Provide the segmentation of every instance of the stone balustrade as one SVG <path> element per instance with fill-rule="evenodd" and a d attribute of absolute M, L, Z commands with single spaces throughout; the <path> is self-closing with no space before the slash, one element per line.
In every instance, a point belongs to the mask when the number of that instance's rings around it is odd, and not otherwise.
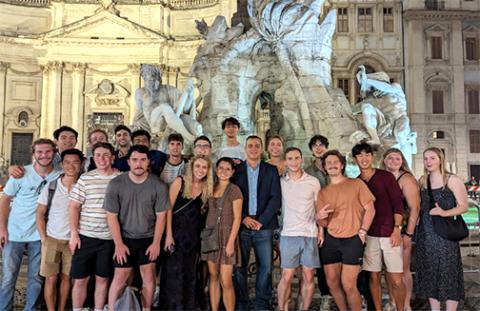
<path fill-rule="evenodd" d="M 169 0 L 168 3 L 173 9 L 185 9 L 200 8 L 205 7 L 212 6 L 218 3 L 218 0 Z"/>
<path fill-rule="evenodd" d="M 0 3 L 5 3 L 15 5 L 25 6 L 32 7 L 48 7 L 50 4 L 50 0 L 0 0 Z"/>

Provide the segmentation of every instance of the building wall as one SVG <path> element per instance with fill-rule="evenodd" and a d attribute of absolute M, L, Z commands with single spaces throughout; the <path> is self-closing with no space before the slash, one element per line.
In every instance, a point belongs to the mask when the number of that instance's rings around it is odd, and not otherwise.
<path fill-rule="evenodd" d="M 421 152 L 427 147 L 436 146 L 444 149 L 449 170 L 459 174 L 465 180 L 470 173 L 470 165 L 480 164 L 480 154 L 470 148 L 470 130 L 480 129 L 480 113 L 468 110 L 468 98 L 469 90 L 480 90 L 480 1 L 450 0 L 452 1 L 405 1 L 404 10 L 405 50 L 405 70 L 406 92 L 413 129 L 418 133 L 417 143 L 419 152 L 415 157 L 415 172 L 420 175 L 423 167 Z M 474 38 L 476 54 L 471 61 L 467 59 L 466 38 Z M 443 94 L 443 112 L 435 109 L 440 101 L 435 94 Z M 478 106 L 478 91 L 474 100 Z"/>
<path fill-rule="evenodd" d="M 79 147 L 85 150 L 87 130 L 103 117 L 100 113 L 118 113 L 107 118 L 116 118 L 130 125 L 135 112 L 134 91 L 141 86 L 140 67 L 142 63 L 159 64 L 163 69 L 163 82 L 181 87 L 188 77 L 188 71 L 202 39 L 195 27 L 195 19 L 205 19 L 210 25 L 217 15 L 225 15 L 228 22 L 236 8 L 236 0 L 206 0 L 200 1 L 178 0 L 162 1 L 152 0 L 147 4 L 138 5 L 128 0 L 122 1 L 110 8 L 105 8 L 97 1 L 58 1 L 40 0 L 30 1 L 2 0 L 0 6 L 0 111 L 0 166 L 11 158 L 13 133 L 32 133 L 34 139 L 41 137 L 50 137 L 54 129 L 63 124 L 79 129 Z M 27 112 L 28 120 L 19 123 L 19 114 Z"/>

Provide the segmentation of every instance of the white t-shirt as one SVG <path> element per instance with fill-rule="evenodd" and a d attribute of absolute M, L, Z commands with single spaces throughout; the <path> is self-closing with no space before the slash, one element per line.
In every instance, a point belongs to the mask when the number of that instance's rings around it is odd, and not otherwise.
<path fill-rule="evenodd" d="M 316 221 L 316 202 L 318 193 L 321 187 L 318 179 L 304 172 L 301 178 L 295 181 L 291 180 L 287 174 L 281 178 L 282 206 L 283 227 L 281 232 L 281 236 L 291 236 L 316 237 L 318 232 Z"/>
<path fill-rule="evenodd" d="M 110 240 L 112 239 L 111 233 L 108 226 L 106 216 L 106 212 L 103 208 L 103 204 L 105 197 L 107 187 L 110 181 L 121 174 L 121 172 L 115 172 L 109 176 L 101 175 L 95 170 L 94 170 L 80 176 L 78 181 L 70 193 L 70 199 L 81 204 L 79 223 L 79 233 L 85 236 L 99 239 Z"/>
<path fill-rule="evenodd" d="M 70 240 L 69 210 L 68 206 L 70 201 L 68 189 L 63 184 L 60 177 L 57 181 L 57 185 L 53 197 L 51 206 L 49 211 L 47 225 L 46 227 L 47 235 L 56 239 L 63 240 Z M 38 203 L 44 205 L 48 204 L 49 183 L 43 189 L 38 199 Z"/>
<path fill-rule="evenodd" d="M 245 148 L 243 145 L 239 144 L 236 146 L 226 146 L 221 148 L 216 151 L 215 155 L 217 160 L 223 157 L 228 157 L 234 159 L 238 159 L 244 161 L 246 157 L 245 154 Z"/>
<path fill-rule="evenodd" d="M 183 159 L 179 164 L 175 165 L 170 164 L 167 160 L 164 167 L 160 175 L 160 180 L 161 180 L 168 185 L 170 185 L 175 179 L 177 177 L 184 174 L 185 172 L 186 167 L 185 162 Z"/>

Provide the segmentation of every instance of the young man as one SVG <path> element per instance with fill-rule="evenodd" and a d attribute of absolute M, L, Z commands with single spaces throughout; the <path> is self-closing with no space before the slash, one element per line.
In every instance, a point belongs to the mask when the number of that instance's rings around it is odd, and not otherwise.
<path fill-rule="evenodd" d="M 44 297 L 48 311 L 65 310 L 66 304 L 70 289 L 70 285 L 71 253 L 69 248 L 70 230 L 69 224 L 67 220 L 69 216 L 69 195 L 71 190 L 78 179 L 80 174 L 84 157 L 83 153 L 79 150 L 75 149 L 67 149 L 60 154 L 62 159 L 61 166 L 64 172 L 61 176 L 44 187 L 38 199 L 38 207 L 36 215 L 37 226 L 42 244 L 40 271 L 40 275 L 45 277 Z M 60 273 L 60 291 L 57 301 L 57 282 Z"/>
<path fill-rule="evenodd" d="M 316 199 L 321 186 L 316 178 L 304 172 L 301 167 L 303 162 L 301 150 L 295 147 L 290 147 L 285 150 L 285 159 L 288 173 L 281 180 L 283 227 L 281 232 L 280 245 L 282 276 L 278 286 L 278 310 L 285 310 L 291 290 L 291 284 L 297 268 L 302 266 L 302 280 L 301 285 L 302 309 L 309 310 L 315 288 L 314 279 L 315 269 L 320 267 L 318 247 L 323 240 L 323 228 L 317 228 L 316 217 Z"/>
<path fill-rule="evenodd" d="M 320 251 L 321 260 L 326 274 L 328 285 L 338 307 L 339 311 L 361 311 L 361 297 L 357 287 L 357 279 L 362 263 L 366 234 L 373 220 L 375 211 L 373 203 L 375 199 L 364 182 L 359 179 L 350 179 L 344 176 L 346 161 L 345 157 L 336 150 L 332 150 L 325 153 L 322 161 L 331 183 L 321 190 L 318 196 L 318 206 L 320 210 L 317 215 L 321 225 L 326 227 L 324 242 Z"/>
<path fill-rule="evenodd" d="M 98 128 L 91 130 L 88 137 L 89 147 L 90 148 L 92 148 L 96 143 L 101 142 L 108 143 L 108 136 L 107 132 L 102 129 Z M 96 168 L 95 162 L 93 161 L 93 157 L 91 153 L 90 155 L 88 155 L 86 160 L 84 164 L 84 168 L 83 171 L 86 172 L 93 170 Z"/>
<path fill-rule="evenodd" d="M 167 148 L 168 148 L 167 160 L 160 175 L 160 179 L 165 183 L 169 185 L 174 181 L 176 177 L 184 173 L 186 168 L 185 161 L 182 156 L 183 144 L 183 138 L 180 134 L 176 133 L 172 133 L 167 137 L 168 144 Z"/>
<path fill-rule="evenodd" d="M 193 153 L 196 157 L 196 155 L 201 155 L 205 156 L 210 157 L 212 152 L 212 144 L 210 140 L 207 136 L 199 136 L 194 140 L 193 149 Z"/>
<path fill-rule="evenodd" d="M 314 159 L 310 166 L 305 169 L 307 173 L 317 178 L 320 183 L 322 188 L 326 186 L 329 182 L 328 177 L 323 167 L 322 160 L 323 155 L 328 151 L 329 142 L 327 138 L 321 135 L 314 135 L 310 140 L 308 145 L 310 150 L 311 150 L 314 157 Z"/>
<path fill-rule="evenodd" d="M 28 277 L 25 310 L 34 310 L 37 299 L 41 291 L 42 279 L 39 275 L 41 247 L 40 236 L 36 228 L 36 220 L 37 200 L 42 190 L 48 182 L 58 178 L 60 171 L 54 169 L 53 162 L 55 151 L 55 143 L 48 139 L 37 139 L 32 146 L 32 153 L 34 164 L 25 166 L 23 177 L 19 178 L 9 178 L 0 200 L 0 246 L 3 250 L 2 255 L 3 261 L 2 276 L 0 286 L 0 310 L 11 310 L 13 306 L 13 300 L 16 281 L 19 273 L 24 252 L 27 251 L 28 257 Z"/>
<path fill-rule="evenodd" d="M 151 136 L 149 132 L 145 130 L 138 130 L 133 132 L 131 136 L 133 145 L 143 145 L 150 149 L 150 166 L 149 168 L 152 173 L 159 177 L 167 160 L 167 155 L 161 151 L 155 150 L 151 150 Z M 115 168 L 123 172 L 129 171 L 128 160 L 124 157 L 118 160 L 115 164 Z"/>
<path fill-rule="evenodd" d="M 127 126 L 123 125 L 119 125 L 115 128 L 114 132 L 115 136 L 115 141 L 118 147 L 118 148 L 115 152 L 115 157 L 114 168 L 115 166 L 115 162 L 119 159 L 125 157 L 128 153 L 131 146 L 131 136 L 132 132 L 131 131 Z"/>
<path fill-rule="evenodd" d="M 61 160 L 60 154 L 65 150 L 75 148 L 77 142 L 78 136 L 78 132 L 72 128 L 68 126 L 62 126 L 55 130 L 53 134 L 54 138 L 54 142 L 56 146 L 57 151 L 54 156 L 53 163 L 55 169 L 59 169 Z M 20 178 L 24 176 L 25 171 L 23 166 L 13 165 L 8 168 L 9 176 L 16 178 Z"/>
<path fill-rule="evenodd" d="M 154 175 L 148 172 L 150 152 L 147 147 L 140 145 L 134 145 L 127 154 L 130 171 L 119 176 L 112 180 L 108 186 L 103 207 L 107 212 L 107 221 L 115 244 L 114 263 L 115 269 L 114 276 L 109 292 L 109 310 L 115 310 L 115 303 L 124 287 L 135 266 L 139 266 L 143 283 L 142 292 L 142 311 L 150 311 L 155 287 L 155 261 L 160 253 L 160 244 L 166 221 L 166 211 L 169 207 L 168 194 L 168 187 Z"/>
<path fill-rule="evenodd" d="M 323 167 L 322 157 L 328 150 L 329 143 L 328 139 L 324 136 L 320 135 L 314 135 L 310 140 L 308 144 L 309 148 L 312 152 L 314 159 L 310 166 L 305 169 L 305 171 L 312 176 L 316 177 L 320 183 L 322 189 L 329 184 L 329 178 Z M 330 291 L 326 279 L 325 271 L 323 266 L 317 269 L 317 281 L 321 296 L 322 296 L 321 307 L 320 309 L 326 311 L 330 310 L 330 303 L 332 299 L 332 296 L 330 296 Z"/>
<path fill-rule="evenodd" d="M 247 269 L 250 257 L 250 252 L 253 247 L 255 253 L 257 270 L 256 275 L 256 286 L 255 310 L 271 310 L 270 302 L 272 295 L 272 281 L 273 231 L 278 228 L 277 214 L 281 206 L 281 192 L 279 175 L 276 167 L 260 160 L 263 149 L 261 139 L 257 136 L 249 136 L 246 141 L 245 151 L 247 156 L 246 161 L 237 165 L 234 180 L 235 184 L 240 187 L 244 198 L 242 213 L 242 227 L 239 234 L 240 240 L 242 264 L 235 271 L 234 277 L 237 301 L 236 310 L 247 310 L 249 297 L 247 285 Z"/>
<path fill-rule="evenodd" d="M 373 168 L 373 148 L 367 143 L 356 144 L 352 149 L 352 155 L 360 169 L 361 173 L 359 177 L 364 181 L 376 199 L 374 204 L 375 208 L 375 216 L 366 236 L 366 246 L 364 254 L 364 259 L 363 270 L 370 272 L 370 282 L 369 280 L 370 291 L 376 311 L 380 311 L 382 307 L 381 279 L 382 263 L 382 258 L 386 268 L 386 276 L 389 280 L 393 290 L 393 296 L 398 310 L 403 310 L 405 301 L 405 287 L 402 280 L 403 272 L 403 262 L 401 240 L 402 221 L 404 212 L 404 207 L 401 190 L 394 176 L 390 173 L 384 170 Z"/>
<path fill-rule="evenodd" d="M 219 159 L 223 157 L 229 157 L 233 159 L 236 164 L 239 164 L 240 162 L 245 160 L 245 151 L 243 147 L 238 140 L 238 133 L 240 129 L 240 124 L 238 120 L 233 117 L 229 117 L 222 122 L 222 129 L 226 136 L 226 146 L 221 148 L 216 151 L 215 156 L 216 159 Z"/>
<path fill-rule="evenodd" d="M 72 292 L 72 303 L 74 311 L 81 311 L 86 297 L 88 280 L 91 274 L 95 273 L 95 311 L 103 310 L 107 298 L 108 282 L 112 268 L 113 244 L 111 234 L 107 224 L 106 211 L 102 208 L 108 183 L 114 178 L 121 174 L 112 168 L 114 148 L 108 143 L 100 142 L 93 146 L 92 151 L 94 160 L 97 168 L 81 176 L 71 192 L 70 197 L 70 223 L 71 235 L 69 243 L 70 249 L 73 254 L 71 276 L 74 281 Z"/>

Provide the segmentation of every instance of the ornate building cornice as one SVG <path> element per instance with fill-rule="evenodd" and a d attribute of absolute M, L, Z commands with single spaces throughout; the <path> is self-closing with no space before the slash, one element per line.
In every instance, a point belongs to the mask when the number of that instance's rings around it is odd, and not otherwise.
<path fill-rule="evenodd" d="M 476 11 L 456 10 L 433 11 L 421 10 L 406 10 L 403 16 L 406 21 L 413 20 L 432 20 L 436 21 L 463 20 L 480 20 L 480 12 Z"/>
<path fill-rule="evenodd" d="M 30 7 L 48 7 L 50 4 L 50 0 L 0 0 L 0 3 L 4 3 L 14 5 Z"/>

